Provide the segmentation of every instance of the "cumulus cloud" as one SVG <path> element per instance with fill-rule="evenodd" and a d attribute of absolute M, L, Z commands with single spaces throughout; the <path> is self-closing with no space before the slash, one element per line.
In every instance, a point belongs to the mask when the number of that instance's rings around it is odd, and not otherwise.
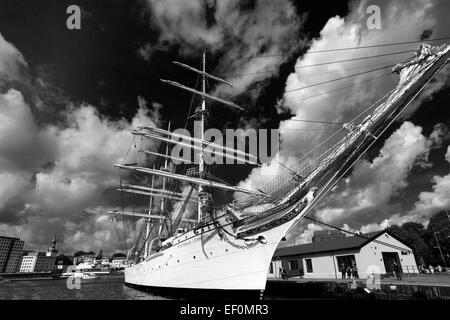
<path fill-rule="evenodd" d="M 42 130 L 38 127 L 35 121 L 31 110 L 25 102 L 21 93 L 14 88 L 3 94 L 0 95 L 0 103 L 1 107 L 0 114 L 0 163 L 4 168 L 15 169 L 37 169 L 54 158 L 55 154 L 54 144 L 55 144 L 54 132 L 50 128 Z"/>
<path fill-rule="evenodd" d="M 432 180 L 433 184 L 431 191 L 424 191 L 419 194 L 418 199 L 413 208 L 405 215 L 397 215 L 393 217 L 395 219 L 403 221 L 401 222 L 414 221 L 419 221 L 427 224 L 429 218 L 438 211 L 450 208 L 450 174 L 443 176 L 434 176 Z M 445 156 L 446 161 L 450 163 L 450 145 Z"/>
<path fill-rule="evenodd" d="M 432 144 L 432 148 L 440 148 L 444 145 L 448 143 L 450 140 L 450 133 L 449 129 L 446 124 L 442 123 L 439 123 L 434 126 L 434 129 L 429 138 Z"/>
<path fill-rule="evenodd" d="M 108 207 L 108 199 L 105 195 L 105 191 L 118 184 L 117 173 L 113 167 L 113 163 L 122 163 L 125 152 L 133 141 L 129 131 L 139 125 L 156 125 L 159 121 L 158 106 L 155 113 L 148 110 L 144 100 L 140 97 L 140 108 L 130 123 L 125 120 L 111 121 L 101 116 L 92 105 L 68 106 L 65 113 L 65 121 L 58 125 L 38 126 L 20 91 L 12 89 L 0 96 L 0 226 L 0 230 L 8 230 L 8 234 L 18 236 L 26 240 L 29 246 L 36 246 L 49 241 L 49 237 L 56 230 L 67 239 L 65 246 L 82 244 L 82 239 L 92 239 L 91 249 L 111 249 L 118 245 L 110 240 L 113 226 L 110 220 L 107 227 L 104 219 L 93 216 L 80 217 L 80 212 L 91 207 L 102 206 L 105 212 Z M 90 223 L 99 228 L 106 227 L 103 231 L 89 226 Z M 143 147 L 150 149 L 156 147 L 149 143 Z"/>
<path fill-rule="evenodd" d="M 445 209 L 450 207 L 450 174 L 442 177 L 434 176 L 433 179 L 434 184 L 431 192 L 421 192 L 419 195 L 419 201 L 415 203 L 415 208 L 411 211 L 410 215 L 414 215 L 410 218 L 414 219 L 415 217 L 420 218 L 429 218 L 433 214 L 440 210 Z"/>
<path fill-rule="evenodd" d="M 410 50 L 417 50 L 419 44 L 413 44 L 390 47 L 372 48 L 361 50 L 339 51 L 317 53 L 317 51 L 339 48 L 376 45 L 382 43 L 402 42 L 406 39 L 419 39 L 426 29 L 435 38 L 446 36 L 446 26 L 450 27 L 450 22 L 440 13 L 450 7 L 446 1 L 415 0 L 411 2 L 385 1 L 364 1 L 352 1 L 350 13 L 345 17 L 336 16 L 328 20 L 321 32 L 319 38 L 312 41 L 308 52 L 297 60 L 294 73 L 289 76 L 286 82 L 286 91 L 280 104 L 289 109 L 294 116 L 292 120 L 316 120 L 336 122 L 348 122 L 396 86 L 399 80 L 397 75 L 382 76 L 391 71 L 391 67 L 364 75 L 328 84 L 308 87 L 315 84 L 386 66 L 392 65 L 412 56 L 413 52 L 373 59 L 353 61 L 335 64 L 329 64 L 313 67 L 308 66 L 330 62 Z M 280 123 L 280 149 L 279 160 L 286 165 L 305 155 L 329 136 L 337 126 L 291 121 L 287 120 Z M 408 108 L 403 118 L 403 121 L 434 93 L 449 83 L 450 75 L 446 67 L 438 76 L 423 92 L 421 96 Z M 369 30 L 366 25 L 367 16 L 366 9 L 370 4 L 377 4 L 381 7 L 382 30 Z M 274 166 L 273 162 L 262 169 L 254 169 L 242 185 L 261 186 L 261 171 L 273 172 L 272 178 L 280 171 L 267 169 Z M 440 133 L 435 129 L 437 137 L 431 143 L 438 147 Z M 305 87 L 305 89 L 292 91 L 291 90 Z M 426 160 L 421 163 L 426 166 Z"/>
<path fill-rule="evenodd" d="M 0 32 L 0 85 L 5 84 L 3 83 L 21 79 L 23 73 L 27 66 L 27 64 L 22 54 L 18 51 L 16 47 L 5 39 Z"/>
<path fill-rule="evenodd" d="M 311 86 L 331 79 L 346 77 L 353 74 L 395 64 L 410 56 L 414 53 L 399 54 L 374 59 L 360 60 L 336 64 L 326 64 L 315 67 L 308 66 L 335 61 L 417 49 L 419 44 L 324 53 L 313 53 L 325 49 L 376 45 L 382 43 L 392 43 L 416 39 L 445 37 L 450 23 L 442 12 L 450 9 L 447 1 L 418 0 L 406 2 L 392 1 L 353 1 L 350 6 L 350 13 L 345 17 L 335 17 L 330 19 L 322 30 L 319 38 L 311 43 L 310 50 L 296 62 L 296 71 L 289 76 L 286 83 L 286 92 L 281 103 L 295 115 L 294 119 L 321 120 L 339 122 L 347 122 L 394 87 L 398 81 L 398 76 L 384 76 L 391 68 L 371 72 L 365 75 L 323 85 Z M 408 186 L 408 173 L 414 166 L 429 167 L 428 156 L 431 149 L 440 148 L 446 143 L 448 130 L 446 124 L 438 124 L 429 138 L 424 137 L 421 128 L 405 122 L 385 143 L 378 156 L 372 161 L 363 160 L 356 165 L 351 176 L 339 184 L 317 209 L 317 217 L 325 221 L 340 225 L 349 220 L 363 233 L 384 228 L 391 224 L 404 221 L 405 217 L 418 217 L 413 212 L 401 216 L 402 209 L 400 204 L 390 204 L 391 197 Z M 289 121 L 280 123 L 281 135 L 281 159 L 289 163 L 292 156 L 297 158 L 305 154 L 329 136 L 329 131 L 319 131 L 330 126 Z M 447 66 L 429 85 L 403 115 L 403 120 L 407 119 L 423 103 L 449 83 L 450 73 Z M 434 209 L 443 205 L 446 188 L 446 177 L 435 177 L 433 192 L 425 192 L 420 195 L 416 211 L 424 207 L 433 212 L 432 203 L 437 203 Z M 366 8 L 374 3 L 381 8 L 382 30 L 369 30 L 366 26 L 367 15 Z M 245 183 L 258 185 L 258 173 L 255 169 Z M 303 233 L 301 229 L 293 233 Z M 371 80 L 377 77 L 381 80 Z M 309 132 L 304 130 L 313 129 Z"/>
<path fill-rule="evenodd" d="M 344 225 L 343 229 L 352 232 L 360 232 L 365 233 L 382 230 L 392 225 L 401 225 L 407 222 L 420 222 L 426 224 L 431 215 L 440 210 L 450 207 L 450 175 L 442 177 L 434 176 L 432 180 L 432 191 L 424 191 L 419 194 L 418 199 L 413 208 L 406 210 L 400 206 L 392 204 L 390 200 L 400 191 L 408 186 L 408 175 L 414 166 L 422 166 L 430 151 L 435 146 L 437 133 L 443 128 L 437 125 L 429 138 L 423 137 L 420 126 L 415 126 L 409 122 L 405 123 L 387 139 L 378 156 L 370 162 L 364 160 L 359 162 L 350 176 L 338 184 L 317 208 L 314 214 L 319 220 L 336 225 Z M 303 235 L 304 231 L 301 227 L 293 233 Z M 352 228 L 345 221 L 350 221 L 355 228 Z"/>
<path fill-rule="evenodd" d="M 314 235 L 314 232 L 323 230 L 325 229 L 321 226 L 317 224 L 311 223 L 309 223 L 304 226 L 303 225 L 298 229 L 296 233 L 292 233 L 287 236 L 286 238 L 286 242 L 280 244 L 283 246 L 298 245 L 300 244 L 311 243 Z"/>
<path fill-rule="evenodd" d="M 220 58 L 215 73 L 233 82 L 234 88 L 220 85 L 215 89 L 215 94 L 229 96 L 251 91 L 252 97 L 256 97 L 262 87 L 253 85 L 277 72 L 277 67 L 304 42 L 299 34 L 302 18 L 298 16 L 293 5 L 289 1 L 285 0 L 275 2 L 267 0 L 257 1 L 248 1 L 224 0 L 219 1 L 147 0 L 150 17 L 150 23 L 161 31 L 158 42 L 154 44 L 146 44 L 138 50 L 138 54 L 145 60 L 149 59 L 156 50 L 164 50 L 170 45 L 179 47 L 182 54 L 197 57 L 205 50 L 209 53 L 220 54 Z M 235 74 L 253 74 L 242 77 L 231 77 Z M 249 59 L 262 54 L 268 57 L 257 59 Z M 274 72 L 260 73 L 272 70 Z"/>
<path fill-rule="evenodd" d="M 378 156 L 370 162 L 366 160 L 360 161 L 355 167 L 351 176 L 342 182 L 327 198 L 323 204 L 319 206 L 316 215 L 321 221 L 334 223 L 352 219 L 371 219 L 369 212 L 376 212 L 378 217 L 389 212 L 383 213 L 391 198 L 395 195 L 397 191 L 406 187 L 408 174 L 416 162 L 429 152 L 427 140 L 421 133 L 422 128 L 406 122 L 386 140 Z"/>
<path fill-rule="evenodd" d="M 424 30 L 433 30 L 433 37 L 445 36 L 446 28 L 450 23 L 439 14 L 448 4 L 442 1 L 417 0 L 412 2 L 384 1 L 363 1 L 353 2 L 351 13 L 346 17 L 335 17 L 330 19 L 321 32 L 320 38 L 312 42 L 309 52 L 337 48 L 376 45 L 382 43 L 393 43 L 413 39 L 419 39 Z M 348 121 L 394 87 L 398 81 L 398 77 L 390 76 L 367 82 L 362 81 L 386 74 L 391 68 L 386 68 L 363 76 L 355 77 L 332 84 L 311 87 L 306 89 L 289 92 L 284 95 L 284 103 L 299 119 L 317 119 L 340 122 Z M 357 73 L 395 64 L 412 55 L 408 53 L 372 59 L 352 61 L 344 63 L 332 64 L 310 68 L 305 66 L 335 61 L 417 49 L 418 43 L 405 46 L 383 47 L 360 50 L 340 51 L 328 53 L 307 53 L 297 61 L 296 72 L 290 75 L 286 83 L 286 91 L 337 78 L 345 77 Z M 302 155 L 329 133 L 314 132 L 298 135 L 288 130 L 281 132 L 285 152 Z M 365 11 L 369 4 L 378 4 L 381 8 L 382 30 L 369 30 L 366 26 L 367 15 Z M 427 97 L 441 88 L 449 80 L 448 73 L 442 72 L 433 84 L 425 90 L 421 97 Z M 286 122 L 279 127 L 285 129 L 305 129 L 312 128 L 311 124 Z M 328 91 L 347 86 L 353 87 L 330 94 L 324 94 Z M 420 98 L 408 111 L 415 110 L 421 102 Z"/>
<path fill-rule="evenodd" d="M 431 191 L 424 191 L 419 194 L 418 199 L 414 204 L 413 208 L 405 213 L 396 213 L 384 220 L 379 224 L 375 222 L 365 225 L 364 224 L 360 229 L 362 233 L 366 230 L 380 231 L 392 225 L 401 225 L 408 222 L 412 222 L 421 223 L 425 225 L 429 222 L 430 217 L 441 210 L 445 210 L 450 208 L 450 174 L 442 177 L 438 176 L 434 176 L 432 180 L 433 185 Z"/>
<path fill-rule="evenodd" d="M 446 161 L 450 163 L 450 145 L 447 150 L 446 157 Z"/>
<path fill-rule="evenodd" d="M 112 164 L 128 161 L 123 157 L 133 141 L 129 131 L 140 125 L 160 126 L 161 119 L 160 110 L 162 106 L 156 103 L 149 105 L 144 97 L 137 97 L 139 109 L 130 122 L 124 119 L 114 121 L 102 116 L 93 105 L 72 103 L 64 92 L 55 85 L 51 71 L 44 66 L 37 66 L 32 70 L 19 50 L 0 34 L 0 233 L 25 239 L 27 248 L 41 250 L 45 248 L 56 231 L 60 248 L 69 251 L 81 249 L 113 251 L 120 244 L 132 240 L 134 224 L 113 224 L 109 216 L 104 215 L 106 211 L 117 209 L 119 195 L 111 188 L 118 185 L 118 174 Z M 135 141 L 138 146 L 151 150 L 159 145 L 148 141 Z M 130 151 L 129 158 L 135 155 Z M 131 205 L 139 206 L 138 202 Z"/>

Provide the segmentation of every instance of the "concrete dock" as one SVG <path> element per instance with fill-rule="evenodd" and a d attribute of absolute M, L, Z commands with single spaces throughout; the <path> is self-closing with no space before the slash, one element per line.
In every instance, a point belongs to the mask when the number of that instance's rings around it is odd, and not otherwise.
<path fill-rule="evenodd" d="M 270 299 L 361 299 L 384 300 L 409 300 L 413 299 L 434 300 L 450 300 L 450 274 L 428 274 L 405 277 L 401 280 L 393 278 L 382 278 L 377 289 L 367 290 L 367 279 L 312 279 L 290 278 L 285 280 L 279 279 L 268 279 L 264 296 Z"/>

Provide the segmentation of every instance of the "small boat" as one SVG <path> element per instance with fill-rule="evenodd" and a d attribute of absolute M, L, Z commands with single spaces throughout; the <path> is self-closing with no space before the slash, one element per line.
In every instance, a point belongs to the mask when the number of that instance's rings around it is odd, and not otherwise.
<path fill-rule="evenodd" d="M 61 274 L 61 278 L 69 278 L 69 277 L 85 279 L 97 279 L 101 277 L 93 273 L 87 272 L 70 272 L 68 273 L 63 273 Z"/>
<path fill-rule="evenodd" d="M 81 278 L 84 279 L 98 279 L 101 277 L 97 275 L 92 273 L 81 273 Z"/>

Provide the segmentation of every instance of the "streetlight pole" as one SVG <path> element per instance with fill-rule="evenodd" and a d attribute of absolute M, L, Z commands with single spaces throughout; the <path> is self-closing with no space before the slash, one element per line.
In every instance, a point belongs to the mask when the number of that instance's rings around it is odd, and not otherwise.
<path fill-rule="evenodd" d="M 437 237 L 436 234 L 440 232 L 434 232 L 434 229 L 433 232 L 435 239 L 436 240 L 439 251 L 444 264 L 444 266 L 447 270 L 447 268 L 444 256 L 443 255 L 439 242 Z"/>

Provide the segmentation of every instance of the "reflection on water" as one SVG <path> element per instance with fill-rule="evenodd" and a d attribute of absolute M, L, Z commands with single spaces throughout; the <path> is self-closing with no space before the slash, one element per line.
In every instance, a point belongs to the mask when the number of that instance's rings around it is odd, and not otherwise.
<path fill-rule="evenodd" d="M 160 300 L 167 299 L 148 293 L 136 290 L 125 286 L 123 276 L 111 276 L 98 279 L 82 280 L 81 285 L 81 289 L 68 289 L 66 279 L 56 280 L 26 281 L 11 282 L 0 284 L 0 300 L 8 300 L 12 299 L 25 300 L 45 299 L 50 300 L 91 300 L 95 299 L 102 300 Z"/>

